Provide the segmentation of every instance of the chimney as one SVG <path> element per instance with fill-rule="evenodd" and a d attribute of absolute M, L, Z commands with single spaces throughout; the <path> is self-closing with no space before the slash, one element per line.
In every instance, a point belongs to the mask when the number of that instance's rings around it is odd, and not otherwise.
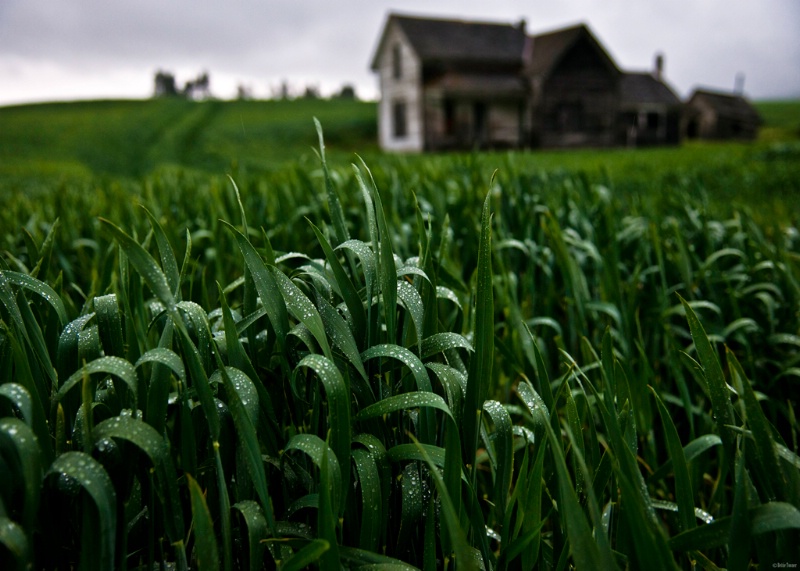
<path fill-rule="evenodd" d="M 656 79 L 660 81 L 663 79 L 664 63 L 664 58 L 663 54 L 659 52 L 660 53 L 656 53 L 654 66 L 653 75 Z"/>
<path fill-rule="evenodd" d="M 738 96 L 743 96 L 744 90 L 745 76 L 743 72 L 738 72 L 735 77 L 734 94 Z"/>
<path fill-rule="evenodd" d="M 527 23 L 525 18 L 521 18 L 516 27 L 524 33 L 526 33 L 526 29 Z"/>

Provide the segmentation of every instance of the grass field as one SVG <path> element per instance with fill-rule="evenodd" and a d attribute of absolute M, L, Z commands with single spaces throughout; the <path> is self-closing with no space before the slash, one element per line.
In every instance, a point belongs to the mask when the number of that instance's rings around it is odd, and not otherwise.
<path fill-rule="evenodd" d="M 800 169 L 795 105 L 765 103 L 766 139 L 753 144 L 696 144 L 666 149 L 383 156 L 374 147 L 374 105 L 354 102 L 156 102 L 86 102 L 0 109 L 0 221 L 0 569 L 285 569 L 769 569 L 800 563 L 800 427 L 796 414 L 800 392 Z M 310 115 L 319 117 L 325 130 L 326 163 L 312 149 L 320 144 Z"/>

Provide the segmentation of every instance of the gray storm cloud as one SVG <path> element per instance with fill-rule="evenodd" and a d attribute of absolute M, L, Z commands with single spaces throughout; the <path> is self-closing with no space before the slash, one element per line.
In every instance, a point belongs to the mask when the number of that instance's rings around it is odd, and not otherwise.
<path fill-rule="evenodd" d="M 340 1 L 194 0 L 111 2 L 104 0 L 4 0 L 0 5 L 0 103 L 82 97 L 143 97 L 150 93 L 153 71 L 165 68 L 184 75 L 208 70 L 217 96 L 232 96 L 236 81 L 256 86 L 257 95 L 266 96 L 268 87 L 283 81 L 313 83 L 331 88 L 353 82 L 362 94 L 374 95 L 375 83 L 367 67 L 385 16 L 391 10 L 429 15 L 510 22 L 525 18 L 530 32 L 540 32 L 581 21 L 587 22 L 615 59 L 626 69 L 648 69 L 657 50 L 666 54 L 667 78 L 681 95 L 697 84 L 731 90 L 737 73 L 745 74 L 747 94 L 756 98 L 800 97 L 800 4 L 795 0 L 765 0 L 759 3 L 707 0 L 703 2 L 651 0 L 633 2 L 618 0 L 515 1 L 426 1 L 344 0 Z"/>

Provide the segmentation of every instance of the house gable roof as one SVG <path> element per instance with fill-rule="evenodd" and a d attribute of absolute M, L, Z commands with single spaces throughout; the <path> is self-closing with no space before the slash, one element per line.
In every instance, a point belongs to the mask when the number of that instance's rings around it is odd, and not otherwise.
<path fill-rule="evenodd" d="M 526 38 L 524 26 L 518 25 L 427 18 L 390 14 L 371 64 L 371 69 L 377 69 L 379 56 L 384 48 L 387 32 L 392 25 L 398 25 L 423 63 L 452 64 L 466 63 L 479 64 L 493 64 L 509 66 L 521 65 Z"/>
<path fill-rule="evenodd" d="M 621 82 L 621 101 L 622 105 L 660 104 L 671 106 L 679 106 L 681 103 L 679 98 L 666 83 L 658 79 L 651 74 L 652 73 L 624 73 Z"/>
<path fill-rule="evenodd" d="M 588 39 L 595 48 L 607 67 L 614 72 L 619 72 L 617 66 L 594 35 L 585 24 L 579 24 L 574 26 L 537 35 L 531 37 L 528 58 L 528 70 L 533 76 L 546 77 L 554 70 L 570 50 L 574 46 L 582 39 Z"/>

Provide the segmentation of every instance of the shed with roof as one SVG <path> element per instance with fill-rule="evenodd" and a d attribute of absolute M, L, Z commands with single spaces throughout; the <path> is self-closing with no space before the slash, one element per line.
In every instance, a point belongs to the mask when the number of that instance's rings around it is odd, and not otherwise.
<path fill-rule="evenodd" d="M 722 92 L 702 89 L 697 89 L 692 94 L 685 105 L 684 120 L 684 135 L 690 139 L 733 139 L 752 140 L 756 138 L 762 119 L 753 105 L 742 94 Z"/>

